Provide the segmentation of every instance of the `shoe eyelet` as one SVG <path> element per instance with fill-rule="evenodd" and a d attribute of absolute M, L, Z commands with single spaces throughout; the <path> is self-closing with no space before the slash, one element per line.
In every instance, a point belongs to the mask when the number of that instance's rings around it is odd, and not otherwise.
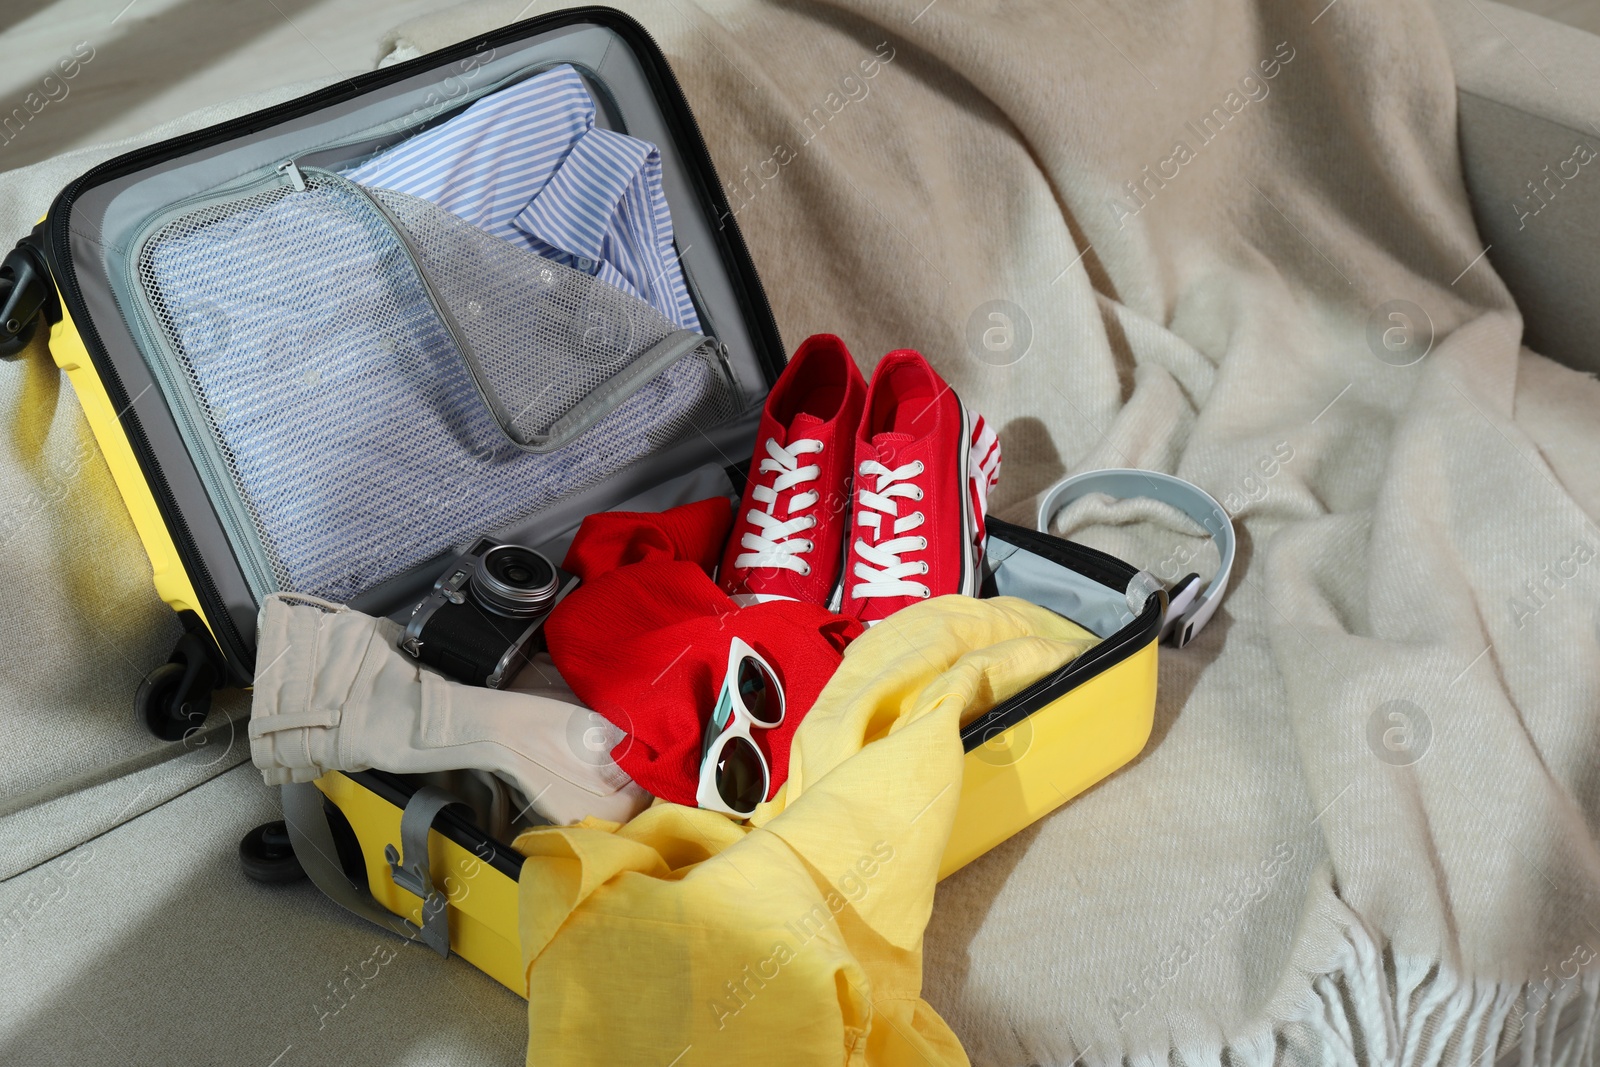
<path fill-rule="evenodd" d="M 922 587 L 921 591 L 919 595 L 921 599 L 928 599 L 931 595 L 931 590 L 927 587 Z"/>
<path fill-rule="evenodd" d="M 930 571 L 930 564 L 925 559 L 921 564 L 921 569 L 920 573 L 924 575 L 928 574 Z"/>
<path fill-rule="evenodd" d="M 925 472 L 925 467 L 921 460 L 915 461 L 915 474 L 919 475 Z"/>
<path fill-rule="evenodd" d="M 919 537 L 920 546 L 919 546 L 920 550 L 926 550 L 928 547 L 928 540 L 924 537 Z"/>
<path fill-rule="evenodd" d="M 911 498 L 915 501 L 920 502 L 924 499 L 925 494 L 920 486 L 915 486 L 913 487 L 916 491 L 916 495 Z"/>
<path fill-rule="evenodd" d="M 809 564 L 805 564 L 802 560 L 803 564 L 803 569 L 799 572 L 803 578 L 807 576 L 811 573 L 811 568 Z"/>

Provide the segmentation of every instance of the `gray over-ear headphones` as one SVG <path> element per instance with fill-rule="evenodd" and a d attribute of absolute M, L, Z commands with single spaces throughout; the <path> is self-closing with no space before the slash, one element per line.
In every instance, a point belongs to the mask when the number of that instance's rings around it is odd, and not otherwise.
<path fill-rule="evenodd" d="M 1199 522 L 1211 535 L 1221 560 L 1216 574 L 1203 589 L 1198 575 L 1190 572 L 1170 589 L 1167 615 L 1163 621 L 1160 639 L 1180 648 L 1187 644 L 1211 618 L 1225 593 L 1235 556 L 1235 535 L 1227 513 L 1210 494 L 1184 479 L 1152 471 L 1124 468 L 1091 471 L 1062 480 L 1046 492 L 1040 500 L 1037 523 L 1039 531 L 1048 532 L 1050 520 L 1058 510 L 1087 495 L 1104 494 L 1115 499 L 1150 498 L 1169 504 Z M 1160 586 L 1153 577 L 1141 571 L 1151 590 Z"/>

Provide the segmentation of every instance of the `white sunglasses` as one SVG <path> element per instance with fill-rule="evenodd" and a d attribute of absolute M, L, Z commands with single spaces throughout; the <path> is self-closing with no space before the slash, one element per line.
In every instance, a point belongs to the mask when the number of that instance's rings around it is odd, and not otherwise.
<path fill-rule="evenodd" d="M 716 704 L 705 728 L 697 800 L 698 807 L 742 818 L 748 817 L 766 797 L 770 784 L 770 772 L 766 758 L 752 738 L 751 728 L 770 729 L 782 723 L 785 713 L 784 693 L 770 665 L 745 642 L 736 637 L 731 640 L 727 667 Z"/>

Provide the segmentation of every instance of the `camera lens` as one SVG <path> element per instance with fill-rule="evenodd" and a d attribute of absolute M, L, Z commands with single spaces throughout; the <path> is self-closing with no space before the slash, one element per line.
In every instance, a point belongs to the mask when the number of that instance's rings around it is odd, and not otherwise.
<path fill-rule="evenodd" d="M 555 568 L 542 554 L 518 545 L 499 545 L 486 552 L 472 581 L 473 589 L 485 607 L 499 614 L 514 617 L 531 617 L 547 609 L 556 594 L 558 586 Z"/>

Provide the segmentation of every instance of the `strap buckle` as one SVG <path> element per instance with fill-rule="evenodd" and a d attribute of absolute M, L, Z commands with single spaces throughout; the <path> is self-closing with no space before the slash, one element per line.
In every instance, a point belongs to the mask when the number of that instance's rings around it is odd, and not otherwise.
<path fill-rule="evenodd" d="M 449 958 L 450 948 L 446 894 L 436 888 L 431 877 L 428 841 L 433 822 L 445 807 L 463 802 L 438 787 L 425 786 L 417 790 L 406 804 L 401 821 L 401 846 L 398 851 L 394 844 L 385 844 L 385 855 L 394 883 L 422 899 L 420 927 L 407 921 L 407 926 L 416 929 L 422 941 L 444 958 Z"/>

